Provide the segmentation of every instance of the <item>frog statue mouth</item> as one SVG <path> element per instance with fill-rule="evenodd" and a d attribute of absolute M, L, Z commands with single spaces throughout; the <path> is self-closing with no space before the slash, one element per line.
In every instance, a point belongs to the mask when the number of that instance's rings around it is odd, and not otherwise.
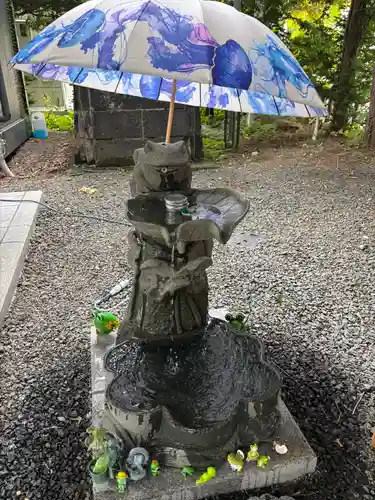
<path fill-rule="evenodd" d="M 276 368 L 265 362 L 262 342 L 247 330 L 237 330 L 229 323 L 208 317 L 208 283 L 206 270 L 212 263 L 213 239 L 225 244 L 248 210 L 248 202 L 231 189 L 195 190 L 191 188 L 191 174 L 183 144 L 149 146 L 135 156 L 136 162 L 132 187 L 134 198 L 128 201 L 128 218 L 135 228 L 129 235 L 128 261 L 134 272 L 134 285 L 127 315 L 118 332 L 116 344 L 105 356 L 105 368 L 114 375 L 106 391 L 107 423 L 112 431 L 129 439 L 132 446 L 143 446 L 160 458 L 160 463 L 177 467 L 191 466 L 207 467 L 223 460 L 228 452 L 250 443 L 271 438 L 280 420 L 277 408 L 281 378 Z M 171 213 L 164 199 L 171 192 L 161 190 L 158 173 L 163 164 L 163 153 L 169 149 L 165 157 L 174 168 L 174 179 L 192 210 Z"/>

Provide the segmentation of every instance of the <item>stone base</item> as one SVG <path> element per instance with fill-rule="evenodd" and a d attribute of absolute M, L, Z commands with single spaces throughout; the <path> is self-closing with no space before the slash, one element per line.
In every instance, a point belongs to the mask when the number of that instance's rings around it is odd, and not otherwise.
<path fill-rule="evenodd" d="M 296 480 L 306 474 L 313 473 L 316 467 L 316 457 L 284 403 L 280 400 L 279 406 L 281 421 L 277 434 L 278 439 L 286 441 L 289 452 L 283 456 L 277 455 L 272 449 L 272 443 L 267 443 L 261 446 L 261 452 L 272 457 L 269 466 L 263 470 L 245 463 L 244 473 L 236 473 L 231 471 L 227 462 L 217 469 L 217 475 L 215 479 L 204 485 L 196 486 L 195 481 L 200 476 L 201 472 L 197 472 L 194 478 L 184 479 L 179 469 L 169 468 L 162 468 L 161 474 L 158 478 L 149 477 L 139 482 L 133 483 L 129 482 L 126 496 L 128 500 L 195 500 L 215 495 L 229 493 L 237 491 L 258 489 Z M 103 366 L 103 354 L 113 346 L 114 336 L 110 336 L 98 341 L 94 330 L 92 336 L 92 359 L 93 425 L 102 426 L 102 412 L 104 408 L 106 384 L 111 375 L 106 375 Z M 103 492 L 94 492 L 95 500 L 111 500 L 120 499 L 121 495 L 113 491 L 108 490 Z"/>

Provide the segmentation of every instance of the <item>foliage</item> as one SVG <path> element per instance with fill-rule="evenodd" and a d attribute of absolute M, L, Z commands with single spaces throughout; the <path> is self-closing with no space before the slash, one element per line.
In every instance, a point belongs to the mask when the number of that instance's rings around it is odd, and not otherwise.
<path fill-rule="evenodd" d="M 65 114 L 61 114 L 52 111 L 48 111 L 45 116 L 48 130 L 64 132 L 72 131 L 74 128 L 74 111 L 68 110 Z"/>
<path fill-rule="evenodd" d="M 86 432 L 90 435 L 84 440 L 88 450 L 92 455 L 93 459 L 97 459 L 107 454 L 108 454 L 108 447 L 107 430 L 103 428 L 89 427 Z"/>
<path fill-rule="evenodd" d="M 203 139 L 204 153 L 205 159 L 217 162 L 226 158 L 227 156 L 227 152 L 225 149 L 224 141 L 220 139 L 216 139 L 205 137 Z"/>
<path fill-rule="evenodd" d="M 95 461 L 92 466 L 92 472 L 97 475 L 100 475 L 105 474 L 108 469 L 109 464 L 109 460 L 110 458 L 108 453 L 104 453 L 104 454 L 98 457 Z"/>
<path fill-rule="evenodd" d="M 63 114 L 57 111 L 57 107 L 53 105 L 50 97 L 45 94 L 43 101 L 47 109 L 47 113 L 45 115 L 46 123 L 48 130 L 64 132 L 71 131 L 74 129 L 74 113 L 72 110 L 68 110 Z"/>
<path fill-rule="evenodd" d="M 244 129 L 243 134 L 245 138 L 250 138 L 255 141 L 258 142 L 270 141 L 277 136 L 279 132 L 278 123 L 274 121 L 270 123 L 262 123 L 262 121 L 253 121 L 250 126 L 246 126 Z"/>
<path fill-rule="evenodd" d="M 353 145 L 359 144 L 363 142 L 364 136 L 364 127 L 358 123 L 354 123 L 346 128 L 343 134 L 344 138 L 345 138 Z"/>
<path fill-rule="evenodd" d="M 219 127 L 222 125 L 225 115 L 225 111 L 223 110 L 216 110 L 218 109 L 212 110 L 215 114 L 208 114 L 207 112 L 207 108 L 201 108 L 200 112 L 201 118 L 201 124 L 208 125 L 214 128 Z"/>
<path fill-rule="evenodd" d="M 15 11 L 18 16 L 22 16 L 27 15 L 31 24 L 35 27 L 40 27 L 49 23 L 62 14 L 82 3 L 82 0 L 64 0 L 64 2 L 57 0 L 15 0 L 13 2 Z"/>

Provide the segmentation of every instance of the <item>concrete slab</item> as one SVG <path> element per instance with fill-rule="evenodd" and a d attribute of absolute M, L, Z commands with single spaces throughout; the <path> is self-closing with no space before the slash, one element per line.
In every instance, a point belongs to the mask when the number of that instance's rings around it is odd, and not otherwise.
<path fill-rule="evenodd" d="M 28 192 L 20 192 L 0 193 L 0 200 L 19 200 L 16 202 L 4 201 L 0 201 L 0 325 L 3 320 L 12 301 L 18 280 L 22 270 L 29 242 L 34 228 L 39 207 L 37 203 L 30 203 L 24 200 L 42 201 L 42 191 L 30 191 Z"/>
<path fill-rule="evenodd" d="M 156 478 L 150 477 L 138 483 L 129 483 L 127 495 L 127 500 L 196 500 L 211 496 L 245 490 L 252 490 L 292 481 L 315 471 L 317 461 L 316 457 L 284 403 L 280 400 L 279 407 L 282 418 L 281 424 L 277 434 L 278 438 L 286 441 L 289 452 L 283 456 L 277 455 L 272 449 L 272 443 L 262 445 L 261 452 L 270 456 L 271 460 L 269 466 L 265 469 L 260 469 L 254 466 L 246 465 L 243 473 L 232 472 L 227 464 L 218 469 L 216 478 L 205 485 L 195 486 L 195 480 L 201 475 L 197 473 L 197 478 L 184 480 L 179 470 L 171 468 L 162 468 L 161 476 Z M 91 335 L 92 379 L 92 409 L 93 425 L 99 427 L 103 425 L 103 411 L 105 403 L 105 388 L 112 375 L 105 373 L 103 362 L 103 354 L 114 345 L 115 334 L 104 339 L 98 338 L 93 328 Z M 94 491 L 95 500 L 115 500 L 121 497 L 114 491 L 115 485 L 111 484 L 111 490 L 103 491 Z"/>

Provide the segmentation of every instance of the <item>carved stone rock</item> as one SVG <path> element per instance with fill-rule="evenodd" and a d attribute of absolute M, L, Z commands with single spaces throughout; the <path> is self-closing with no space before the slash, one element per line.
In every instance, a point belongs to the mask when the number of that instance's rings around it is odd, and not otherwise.
<path fill-rule="evenodd" d="M 135 228 L 129 235 L 128 261 L 134 272 L 134 284 L 127 317 L 123 322 L 117 336 L 116 345 L 106 356 L 105 367 L 114 377 L 107 389 L 107 412 L 114 431 L 126 436 L 134 446 L 144 446 L 164 464 L 178 467 L 192 465 L 199 468 L 221 463 L 228 453 L 250 443 L 269 439 L 277 428 L 279 417 L 277 406 L 281 378 L 276 369 L 264 361 L 262 344 L 259 339 L 248 332 L 233 330 L 226 322 L 208 319 L 208 284 L 206 270 L 212 263 L 213 239 L 225 244 L 248 210 L 248 202 L 231 189 L 191 190 L 191 173 L 188 153 L 184 143 L 170 145 L 149 143 L 134 155 L 137 162 L 132 185 L 136 197 L 128 201 L 128 218 Z M 167 209 L 164 197 L 174 189 L 186 196 L 190 210 L 187 215 Z"/>

